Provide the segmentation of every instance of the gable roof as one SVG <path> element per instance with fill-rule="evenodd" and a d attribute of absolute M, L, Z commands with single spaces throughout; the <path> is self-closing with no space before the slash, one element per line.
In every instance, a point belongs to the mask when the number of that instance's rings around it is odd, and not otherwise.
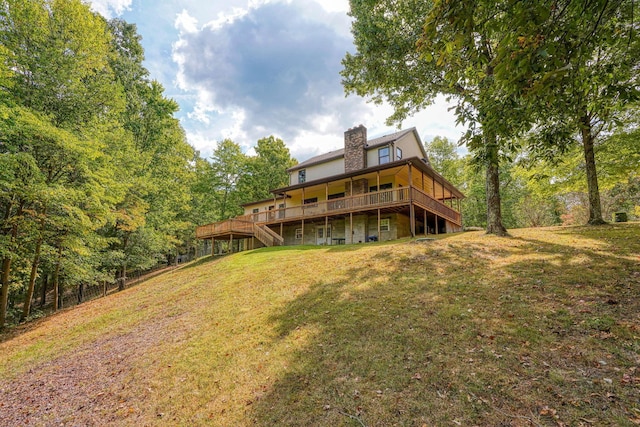
<path fill-rule="evenodd" d="M 424 147 L 415 127 L 411 127 L 397 132 L 372 139 L 367 141 L 365 148 L 370 149 L 397 141 L 409 133 L 413 132 L 426 159 L 427 157 Z M 286 170 L 289 172 L 295 171 L 301 169 L 314 165 L 323 163 L 334 160 L 339 159 L 344 157 L 344 148 L 315 156 L 292 167 Z"/>

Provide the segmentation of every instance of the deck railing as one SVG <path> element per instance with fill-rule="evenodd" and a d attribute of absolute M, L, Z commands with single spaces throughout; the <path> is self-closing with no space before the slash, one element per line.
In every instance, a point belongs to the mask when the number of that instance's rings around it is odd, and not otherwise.
<path fill-rule="evenodd" d="M 264 225 L 253 223 L 253 229 L 255 237 L 267 246 L 279 246 L 284 243 L 284 239 L 279 235 Z"/>
<path fill-rule="evenodd" d="M 444 204 L 421 190 L 411 187 L 403 187 L 362 194 L 319 202 L 310 203 L 299 206 L 281 208 L 237 217 L 230 220 L 198 227 L 196 231 L 196 237 L 213 236 L 232 232 L 243 233 L 251 233 L 253 229 L 252 223 L 265 224 L 270 224 L 322 216 L 347 213 L 387 207 L 408 205 L 412 202 L 455 223 L 460 224 L 460 213 Z"/>
<path fill-rule="evenodd" d="M 245 234 L 250 235 L 253 233 L 253 222 L 245 219 L 237 218 L 232 219 L 200 226 L 196 228 L 196 237 L 201 238 L 205 237 L 231 233 Z"/>

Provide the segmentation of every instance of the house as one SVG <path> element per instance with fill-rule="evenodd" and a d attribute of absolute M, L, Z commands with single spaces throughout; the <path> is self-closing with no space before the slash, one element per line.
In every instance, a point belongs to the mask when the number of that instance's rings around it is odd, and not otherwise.
<path fill-rule="evenodd" d="M 199 239 L 226 239 L 232 244 L 237 239 L 238 248 L 252 248 L 261 246 L 310 244 L 329 245 L 394 240 L 402 237 L 462 231 L 460 204 L 464 195 L 430 166 L 424 147 L 415 128 L 411 128 L 377 138 L 368 140 L 366 128 L 361 125 L 344 132 L 344 148 L 311 158 L 289 169 L 289 186 L 272 190 L 273 198 L 244 204 L 244 215 L 232 219 L 197 227 L 196 234 Z"/>

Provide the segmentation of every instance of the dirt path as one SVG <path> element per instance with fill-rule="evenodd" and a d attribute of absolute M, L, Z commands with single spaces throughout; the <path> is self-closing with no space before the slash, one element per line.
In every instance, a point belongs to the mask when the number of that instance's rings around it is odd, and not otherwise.
<path fill-rule="evenodd" d="M 0 426 L 90 426 L 135 424 L 135 419 L 145 399 L 145 379 L 132 378 L 130 373 L 134 365 L 156 345 L 165 340 L 177 340 L 176 332 L 168 327 L 174 319 L 160 319 L 152 319 L 134 332 L 102 339 L 80 348 L 73 353 L 39 365 L 10 381 L 0 381 Z M 143 390 L 132 394 L 133 390 Z"/>

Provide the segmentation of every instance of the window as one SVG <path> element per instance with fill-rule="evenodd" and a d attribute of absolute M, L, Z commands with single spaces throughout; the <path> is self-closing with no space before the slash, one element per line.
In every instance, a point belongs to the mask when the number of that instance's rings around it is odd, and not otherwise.
<path fill-rule="evenodd" d="M 380 222 L 380 231 L 390 231 L 390 219 L 388 218 L 384 219 L 381 219 Z"/>
<path fill-rule="evenodd" d="M 304 183 L 306 180 L 306 169 L 303 169 L 298 171 L 298 183 Z"/>
<path fill-rule="evenodd" d="M 296 228 L 295 231 L 295 239 L 298 240 L 302 239 L 302 228 Z"/>
<path fill-rule="evenodd" d="M 390 162 L 390 150 L 388 146 L 386 147 L 380 148 L 378 151 L 379 160 L 379 164 L 384 164 Z"/>
<path fill-rule="evenodd" d="M 313 198 L 304 199 L 303 204 L 310 204 L 317 203 L 318 199 L 317 197 L 313 197 Z"/>
<path fill-rule="evenodd" d="M 384 190 L 392 189 L 393 184 L 391 183 L 380 184 L 380 189 L 381 191 Z M 370 187 L 369 188 L 369 192 L 373 192 L 378 191 L 378 187 L 376 186 L 372 186 Z"/>
<path fill-rule="evenodd" d="M 396 149 L 396 160 L 401 160 L 402 158 L 402 149 L 398 147 Z"/>
<path fill-rule="evenodd" d="M 331 200 L 345 197 L 345 193 L 343 192 L 341 193 L 331 194 L 328 196 L 328 200 Z"/>
<path fill-rule="evenodd" d="M 259 208 L 254 208 L 252 211 L 253 214 L 255 214 L 259 213 Z"/>

